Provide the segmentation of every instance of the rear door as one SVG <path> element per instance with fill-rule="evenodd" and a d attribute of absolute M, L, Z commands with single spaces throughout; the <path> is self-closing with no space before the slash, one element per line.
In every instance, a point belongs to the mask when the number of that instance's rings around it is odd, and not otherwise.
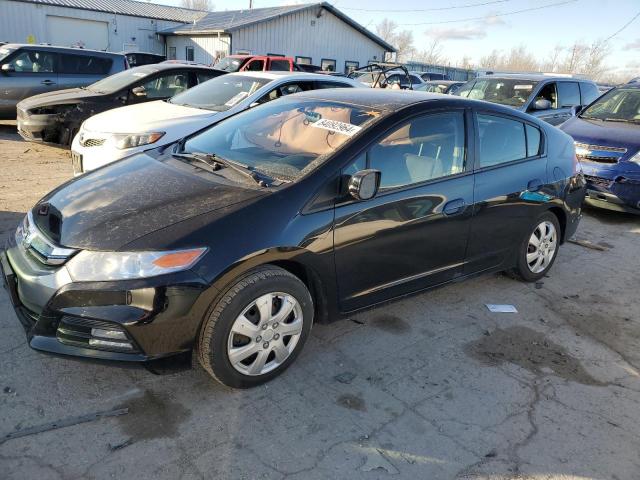
<path fill-rule="evenodd" d="M 7 118 L 15 118 L 16 112 L 15 107 L 20 100 L 38 94 L 58 90 L 58 54 L 53 51 L 21 48 L 5 60 L 2 65 L 3 71 L 0 75 L 0 112 Z"/>
<path fill-rule="evenodd" d="M 79 87 L 89 85 L 107 76 L 112 69 L 113 59 L 106 57 L 72 53 L 59 53 L 59 68 L 58 81 L 60 89 Z"/>
<path fill-rule="evenodd" d="M 334 255 L 342 311 L 348 311 L 451 280 L 462 273 L 473 200 L 473 178 L 471 167 L 467 167 L 467 138 L 465 127 L 470 118 L 463 109 L 414 115 L 389 129 L 354 159 L 342 172 L 344 194 L 335 207 Z M 356 172 L 366 168 L 378 169 L 382 172 L 380 192 L 372 200 L 356 201 L 346 194 L 346 182 Z"/>
<path fill-rule="evenodd" d="M 518 118 L 495 113 L 479 111 L 475 116 L 477 154 L 474 193 L 474 211 L 465 268 L 465 275 L 497 267 L 509 262 L 523 238 L 526 231 L 541 212 L 547 197 L 545 193 L 547 180 L 544 136 L 539 128 Z"/>

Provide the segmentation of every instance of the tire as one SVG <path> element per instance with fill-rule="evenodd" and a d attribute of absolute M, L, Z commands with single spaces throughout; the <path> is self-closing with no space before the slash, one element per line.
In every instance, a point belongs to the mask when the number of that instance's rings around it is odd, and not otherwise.
<path fill-rule="evenodd" d="M 203 367 L 214 379 L 227 386 L 237 388 L 250 388 L 266 382 L 281 374 L 295 359 L 303 348 L 312 326 L 314 310 L 312 297 L 302 281 L 287 271 L 278 267 L 268 265 L 250 271 L 235 281 L 212 305 L 200 331 L 196 348 L 199 361 Z"/>
<path fill-rule="evenodd" d="M 518 256 L 516 266 L 511 272 L 518 278 L 527 282 L 534 282 L 544 277 L 550 269 L 555 261 L 559 248 L 561 231 L 558 219 L 552 212 L 545 212 L 536 220 L 523 239 L 518 251 Z M 541 248 L 537 248 L 533 238 L 539 239 L 541 235 L 544 236 Z"/>

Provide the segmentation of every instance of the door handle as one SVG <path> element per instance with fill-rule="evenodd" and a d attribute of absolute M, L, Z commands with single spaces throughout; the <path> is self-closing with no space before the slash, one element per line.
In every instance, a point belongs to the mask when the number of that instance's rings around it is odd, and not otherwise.
<path fill-rule="evenodd" d="M 41 84 L 46 85 L 54 85 L 55 83 L 54 81 L 50 80 L 45 80 L 41 81 Z"/>
<path fill-rule="evenodd" d="M 457 214 L 462 212 L 466 205 L 464 199 L 458 198 L 460 199 L 455 199 L 450 201 L 446 203 L 443 209 L 443 213 L 449 216 Z"/>
<path fill-rule="evenodd" d="M 542 188 L 543 184 L 541 180 L 539 179 L 533 179 L 528 182 L 527 186 L 527 190 L 530 192 L 534 192 L 538 191 Z"/>

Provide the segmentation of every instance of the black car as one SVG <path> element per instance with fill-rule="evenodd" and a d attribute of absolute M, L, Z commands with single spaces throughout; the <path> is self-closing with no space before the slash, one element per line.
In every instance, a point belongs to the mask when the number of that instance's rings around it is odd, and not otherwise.
<path fill-rule="evenodd" d="M 30 97 L 17 104 L 17 124 L 18 132 L 26 141 L 44 142 L 69 146 L 83 121 L 95 114 L 117 107 L 149 101 L 165 99 L 212 78 L 225 73 L 203 66 L 194 66 L 182 64 L 167 64 L 163 63 L 132 68 L 111 76 L 85 87 L 62 90 Z"/>
<path fill-rule="evenodd" d="M 15 311 L 26 329 L 30 345 L 37 350 L 92 358 L 142 362 L 193 350 L 206 370 L 219 381 L 234 387 L 251 387 L 275 377 L 293 362 L 308 337 L 313 322 L 323 322 L 378 303 L 485 272 L 510 270 L 529 282 L 548 274 L 561 243 L 577 230 L 585 184 L 575 172 L 574 142 L 568 135 L 532 117 L 509 108 L 462 98 L 417 92 L 364 89 L 329 89 L 296 94 L 252 108 L 175 144 L 134 156 L 76 178 L 47 195 L 30 211 L 0 257 Z"/>

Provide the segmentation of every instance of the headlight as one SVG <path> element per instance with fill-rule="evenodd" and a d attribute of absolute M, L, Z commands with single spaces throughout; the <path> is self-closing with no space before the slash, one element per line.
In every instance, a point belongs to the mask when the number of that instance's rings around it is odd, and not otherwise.
<path fill-rule="evenodd" d="M 84 250 L 79 253 L 68 262 L 66 266 L 71 277 L 75 281 L 105 281 L 134 279 L 151 277 L 186 270 L 193 266 L 206 252 L 207 248 L 195 248 L 197 249 L 166 251 L 142 252 L 105 252 Z"/>
<path fill-rule="evenodd" d="M 638 151 L 634 156 L 629 159 L 629 161 L 637 164 L 640 165 L 640 151 Z"/>
<path fill-rule="evenodd" d="M 164 136 L 165 132 L 149 132 L 151 133 L 135 134 L 114 134 L 113 136 L 115 140 L 115 146 L 119 149 L 124 149 L 131 148 L 154 143 Z"/>

